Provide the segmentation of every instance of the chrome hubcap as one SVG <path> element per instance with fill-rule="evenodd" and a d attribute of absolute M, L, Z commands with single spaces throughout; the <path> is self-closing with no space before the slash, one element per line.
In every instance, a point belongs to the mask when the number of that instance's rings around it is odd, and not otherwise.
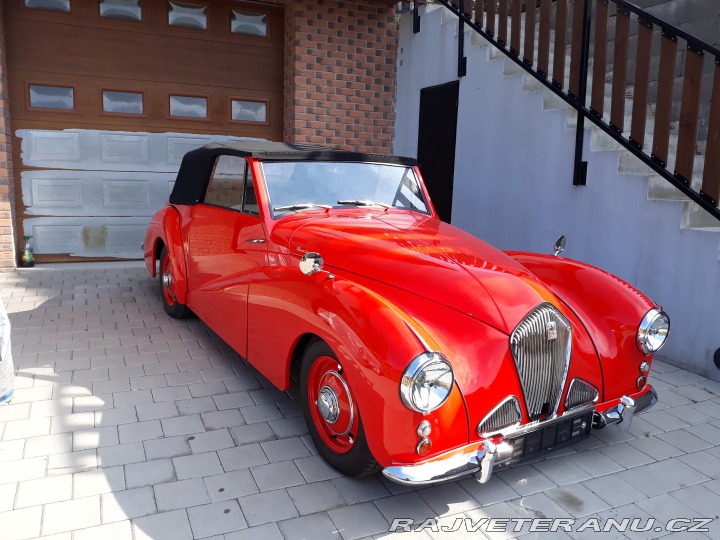
<path fill-rule="evenodd" d="M 165 289 L 169 291 L 171 289 L 172 285 L 172 276 L 170 272 L 166 271 L 162 276 L 162 284 Z"/>
<path fill-rule="evenodd" d="M 317 405 L 320 414 L 328 424 L 332 424 L 336 423 L 340 414 L 340 409 L 337 396 L 334 390 L 328 386 L 323 386 L 320 391 L 318 396 Z"/>

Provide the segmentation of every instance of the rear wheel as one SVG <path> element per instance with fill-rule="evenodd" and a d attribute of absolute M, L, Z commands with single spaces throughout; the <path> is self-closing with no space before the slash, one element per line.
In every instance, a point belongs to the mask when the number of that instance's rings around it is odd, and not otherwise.
<path fill-rule="evenodd" d="M 190 317 L 194 314 L 188 307 L 177 300 L 175 272 L 173 263 L 166 248 L 163 246 L 160 257 L 160 265 L 159 284 L 164 309 L 171 317 L 180 319 Z"/>
<path fill-rule="evenodd" d="M 307 348 L 303 356 L 301 371 L 301 398 L 305 417 L 312 439 L 322 457 L 332 466 L 348 476 L 361 477 L 373 474 L 380 470 L 368 447 L 361 419 L 350 388 L 341 365 L 330 347 L 324 341 L 316 341 Z"/>

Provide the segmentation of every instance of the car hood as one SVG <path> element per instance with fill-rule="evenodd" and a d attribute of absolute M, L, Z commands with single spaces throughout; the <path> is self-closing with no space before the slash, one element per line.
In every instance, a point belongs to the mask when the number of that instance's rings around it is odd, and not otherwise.
<path fill-rule="evenodd" d="M 537 305 L 544 301 L 558 303 L 554 296 L 535 276 L 509 256 L 479 239 L 437 219 L 410 211 L 334 210 L 320 216 L 314 211 L 312 216 L 301 214 L 282 219 L 273 230 L 273 240 L 288 246 L 292 253 L 317 252 L 322 255 L 327 269 L 358 274 L 439 303 L 477 319 L 507 334 Z"/>

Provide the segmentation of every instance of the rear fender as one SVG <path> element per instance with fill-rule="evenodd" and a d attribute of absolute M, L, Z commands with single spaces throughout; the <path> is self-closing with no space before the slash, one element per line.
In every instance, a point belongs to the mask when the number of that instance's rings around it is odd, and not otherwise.
<path fill-rule="evenodd" d="M 155 277 L 157 273 L 157 259 L 159 255 L 158 247 L 162 241 L 171 258 L 175 271 L 174 276 L 177 299 L 180 303 L 186 303 L 187 287 L 187 274 L 183 243 L 182 239 L 180 214 L 174 206 L 168 205 L 157 212 L 149 224 L 144 247 L 144 256 L 146 267 L 151 276 Z"/>

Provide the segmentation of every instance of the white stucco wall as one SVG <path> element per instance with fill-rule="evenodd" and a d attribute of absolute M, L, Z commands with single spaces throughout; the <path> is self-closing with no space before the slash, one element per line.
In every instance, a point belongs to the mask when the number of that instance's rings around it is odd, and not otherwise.
<path fill-rule="evenodd" d="M 618 151 L 590 152 L 588 132 L 584 157 L 589 162 L 587 187 L 573 187 L 572 182 L 575 131 L 565 128 L 566 110 L 543 110 L 542 92 L 523 94 L 521 75 L 503 77 L 504 59 L 487 61 L 487 49 L 469 45 L 467 40 L 468 76 L 461 78 L 452 220 L 453 224 L 480 237 L 502 249 L 549 252 L 559 233 L 569 237 L 565 256 L 593 264 L 611 272 L 633 284 L 666 309 L 672 320 L 671 336 L 662 354 L 668 361 L 720 381 L 720 371 L 714 365 L 713 354 L 720 346 L 720 262 L 718 258 L 719 233 L 679 229 L 682 202 L 648 201 L 646 177 L 618 175 Z M 440 24 L 442 9 L 423 15 L 421 32 L 413 35 L 411 15 L 406 15 L 401 23 L 395 153 L 416 156 L 420 89 L 457 79 L 456 23 Z"/>

